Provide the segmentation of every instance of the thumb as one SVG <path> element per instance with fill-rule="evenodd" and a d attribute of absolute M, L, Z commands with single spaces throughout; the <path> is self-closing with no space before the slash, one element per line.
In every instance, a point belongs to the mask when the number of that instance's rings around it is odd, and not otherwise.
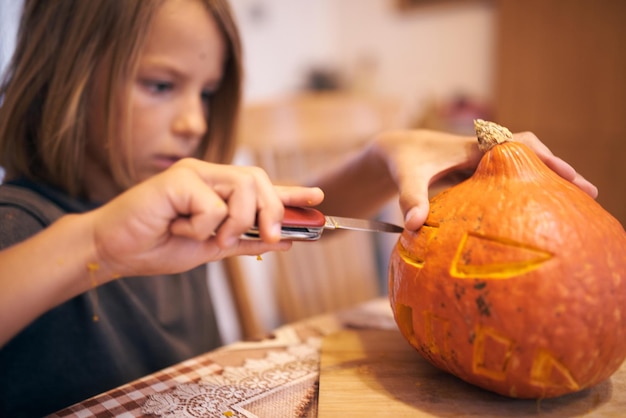
<path fill-rule="evenodd" d="M 414 231 L 418 229 L 423 225 L 427 218 L 429 210 L 429 204 L 427 200 L 419 205 L 411 207 L 408 211 L 404 212 L 405 214 L 405 229 L 409 230 Z"/>
<path fill-rule="evenodd" d="M 400 207 L 404 215 L 405 229 L 414 231 L 418 229 L 423 225 L 427 218 L 429 211 L 429 205 L 428 184 L 425 182 L 413 182 L 410 187 L 405 186 L 400 188 L 402 191 L 400 197 Z"/>

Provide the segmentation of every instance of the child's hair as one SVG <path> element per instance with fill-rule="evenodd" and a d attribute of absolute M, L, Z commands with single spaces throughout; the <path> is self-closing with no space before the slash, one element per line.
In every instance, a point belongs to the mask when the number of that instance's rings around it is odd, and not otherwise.
<path fill-rule="evenodd" d="M 74 196 L 84 196 L 86 191 L 81 181 L 88 128 L 89 97 L 97 70 L 103 70 L 105 96 L 101 104 L 105 117 L 104 133 L 112 173 L 119 184 L 129 187 L 132 164 L 124 158 L 129 141 L 114 136 L 116 122 L 111 115 L 127 115 L 128 109 L 118 109 L 114 95 L 134 77 L 140 52 L 156 12 L 165 0 L 25 0 L 14 56 L 3 78 L 0 88 L 0 164 L 6 171 L 6 179 L 24 177 L 54 185 Z M 213 162 L 229 162 L 233 152 L 236 118 L 242 90 L 242 64 L 240 38 L 227 0 L 201 0 L 217 22 L 225 39 L 228 55 L 219 89 L 211 98 L 207 133 L 201 144 L 199 156 Z"/>

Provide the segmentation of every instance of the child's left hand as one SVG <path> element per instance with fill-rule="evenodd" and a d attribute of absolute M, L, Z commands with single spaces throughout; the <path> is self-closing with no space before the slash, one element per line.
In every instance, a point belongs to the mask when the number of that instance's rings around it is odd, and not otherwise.
<path fill-rule="evenodd" d="M 398 187 L 400 206 L 405 218 L 405 227 L 410 230 L 416 230 L 425 222 L 429 209 L 429 188 L 439 182 L 446 182 L 468 176 L 475 168 L 483 154 L 478 150 L 476 138 L 425 130 L 398 131 L 381 134 L 374 143 L 374 149 L 385 162 Z M 597 197 L 597 188 L 585 179 L 563 160 L 557 157 L 532 133 L 526 132 L 513 135 L 515 140 L 526 144 L 556 173 L 579 187 L 593 198 Z"/>

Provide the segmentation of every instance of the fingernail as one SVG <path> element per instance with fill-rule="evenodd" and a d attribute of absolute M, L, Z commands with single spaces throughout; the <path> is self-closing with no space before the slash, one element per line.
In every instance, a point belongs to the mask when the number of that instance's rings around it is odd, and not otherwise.
<path fill-rule="evenodd" d="M 405 224 L 409 223 L 411 219 L 412 218 L 416 215 L 419 209 L 415 207 L 413 207 L 406 213 L 404 221 Z"/>
<path fill-rule="evenodd" d="M 276 223 L 272 225 L 271 230 L 271 234 L 273 237 L 280 238 L 281 236 L 282 230 L 282 226 L 280 223 Z"/>
<path fill-rule="evenodd" d="M 239 240 L 240 239 L 236 236 L 229 236 L 225 241 L 225 245 L 228 247 L 232 247 L 236 245 Z"/>

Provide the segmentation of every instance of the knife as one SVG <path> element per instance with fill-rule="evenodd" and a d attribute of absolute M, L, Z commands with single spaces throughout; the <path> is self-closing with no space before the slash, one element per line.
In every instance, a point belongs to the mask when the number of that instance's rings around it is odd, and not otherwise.
<path fill-rule="evenodd" d="M 403 227 L 393 224 L 379 221 L 349 218 L 334 216 L 327 216 L 318 210 L 307 207 L 285 207 L 281 231 L 281 239 L 288 240 L 302 240 L 306 241 L 317 240 L 321 237 L 322 233 L 325 229 L 339 229 L 354 230 L 376 232 L 399 233 L 403 231 Z M 258 227 L 254 226 L 245 233 L 243 237 L 249 239 L 260 239 Z"/>

